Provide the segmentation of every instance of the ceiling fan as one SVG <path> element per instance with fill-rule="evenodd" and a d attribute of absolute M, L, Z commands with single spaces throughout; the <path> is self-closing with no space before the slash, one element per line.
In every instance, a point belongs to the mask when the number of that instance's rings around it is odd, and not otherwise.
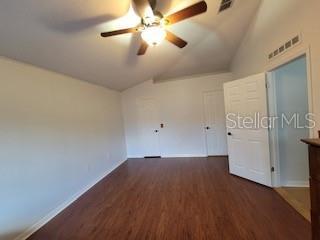
<path fill-rule="evenodd" d="M 141 18 L 141 23 L 137 26 L 130 28 L 107 32 L 100 33 L 102 37 L 110 37 L 112 36 L 130 33 L 141 33 L 142 40 L 143 40 L 139 49 L 137 55 L 143 55 L 147 52 L 148 46 L 155 46 L 161 43 L 165 39 L 180 48 L 184 48 L 188 43 L 166 29 L 167 26 L 171 25 L 191 17 L 198 15 L 207 11 L 207 5 L 205 1 L 201 1 L 184 9 L 170 15 L 165 16 L 160 12 L 156 10 L 156 0 L 133 0 L 136 7 L 137 12 Z"/>

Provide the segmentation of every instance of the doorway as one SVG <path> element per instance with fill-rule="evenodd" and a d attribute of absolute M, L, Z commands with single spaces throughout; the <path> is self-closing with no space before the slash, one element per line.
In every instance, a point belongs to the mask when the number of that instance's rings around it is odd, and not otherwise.
<path fill-rule="evenodd" d="M 210 91 L 203 93 L 204 111 L 204 119 L 205 123 L 204 124 L 206 142 L 207 156 L 227 156 L 227 148 L 226 127 L 224 105 L 224 98 L 223 91 Z"/>
<path fill-rule="evenodd" d="M 144 157 L 148 158 L 153 157 L 161 157 L 160 149 L 159 136 L 160 132 L 159 119 L 156 102 L 154 98 L 146 98 L 138 100 L 138 119 L 140 132 L 139 135 L 139 139 L 143 146 Z"/>
<path fill-rule="evenodd" d="M 308 150 L 306 145 L 301 143 L 301 139 L 310 137 L 310 124 L 308 89 L 307 59 L 305 54 L 271 71 L 268 80 L 269 112 L 271 117 L 275 118 L 274 124 L 271 129 L 270 142 L 272 146 L 271 151 L 277 172 L 275 181 L 278 188 L 277 191 L 283 197 L 297 210 L 308 219 L 310 210 L 309 189 L 309 177 L 308 154 Z"/>

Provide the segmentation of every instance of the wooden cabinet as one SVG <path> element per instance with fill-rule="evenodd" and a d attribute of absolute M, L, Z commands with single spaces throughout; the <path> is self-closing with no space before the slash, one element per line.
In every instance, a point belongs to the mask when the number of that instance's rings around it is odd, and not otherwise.
<path fill-rule="evenodd" d="M 309 145 L 309 154 L 310 176 L 310 184 L 311 204 L 311 211 L 312 233 L 312 239 L 315 240 L 320 240 L 320 139 L 306 139 L 302 141 Z"/>

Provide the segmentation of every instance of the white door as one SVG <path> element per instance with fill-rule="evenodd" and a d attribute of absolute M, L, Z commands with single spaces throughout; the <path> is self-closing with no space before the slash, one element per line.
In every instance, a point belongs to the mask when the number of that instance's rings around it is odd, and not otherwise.
<path fill-rule="evenodd" d="M 227 155 L 227 149 L 226 128 L 223 91 L 212 91 L 203 93 L 204 104 L 205 130 L 206 139 L 207 155 L 210 156 Z"/>
<path fill-rule="evenodd" d="M 265 74 L 258 74 L 247 78 L 227 83 L 224 86 L 225 103 L 227 118 L 228 146 L 229 160 L 229 165 L 230 173 L 256 182 L 264 185 L 271 186 L 271 170 L 269 146 L 268 122 L 266 118 L 268 115 L 267 106 L 266 78 Z"/>
<path fill-rule="evenodd" d="M 138 106 L 139 112 L 139 127 L 140 131 L 139 138 L 141 147 L 144 157 L 156 157 L 161 156 L 160 153 L 159 143 L 160 125 L 158 118 L 158 113 L 156 104 L 154 98 L 145 98 L 138 101 L 139 108 Z"/>

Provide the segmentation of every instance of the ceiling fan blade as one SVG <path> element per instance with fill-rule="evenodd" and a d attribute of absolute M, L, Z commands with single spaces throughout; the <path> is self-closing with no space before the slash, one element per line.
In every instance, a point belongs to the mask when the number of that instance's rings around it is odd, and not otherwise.
<path fill-rule="evenodd" d="M 138 32 L 138 28 L 136 27 L 134 28 L 130 28 L 113 31 L 100 33 L 102 34 L 100 35 L 103 37 L 109 37 L 117 35 L 125 34 L 130 33 L 134 33 Z"/>
<path fill-rule="evenodd" d="M 153 0 L 133 0 L 135 7 L 136 11 L 141 18 L 148 17 L 152 17 L 153 15 L 153 7 L 155 7 L 155 1 Z"/>
<path fill-rule="evenodd" d="M 140 56 L 145 54 L 148 48 L 148 44 L 144 41 L 142 41 L 141 45 L 138 51 L 137 55 Z"/>
<path fill-rule="evenodd" d="M 157 1 L 158 0 L 148 0 L 151 8 L 154 10 L 156 9 Z"/>
<path fill-rule="evenodd" d="M 167 32 L 166 39 L 167 40 L 173 44 L 180 48 L 184 48 L 188 43 L 174 34 L 168 31 L 165 32 Z"/>
<path fill-rule="evenodd" d="M 168 24 L 173 24 L 194 16 L 198 15 L 207 11 L 207 5 L 205 1 L 201 1 L 201 2 L 195 4 L 177 12 L 170 15 L 166 17 L 166 20 L 168 20 Z"/>

